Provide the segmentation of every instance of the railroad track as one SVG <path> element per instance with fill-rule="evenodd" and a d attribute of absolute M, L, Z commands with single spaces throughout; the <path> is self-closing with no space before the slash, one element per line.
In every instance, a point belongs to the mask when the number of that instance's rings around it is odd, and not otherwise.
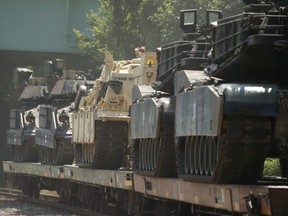
<path fill-rule="evenodd" d="M 21 190 L 12 189 L 6 188 L 0 188 L 0 196 L 2 196 L 16 199 L 25 202 L 38 205 L 52 208 L 56 208 L 60 210 L 64 210 L 69 212 L 78 214 L 82 216 L 109 216 L 105 214 L 102 214 L 85 209 L 74 206 L 69 205 L 60 200 L 59 196 L 45 194 L 45 192 L 40 194 L 40 195 L 39 199 L 31 198 L 26 195 L 23 194 Z"/>

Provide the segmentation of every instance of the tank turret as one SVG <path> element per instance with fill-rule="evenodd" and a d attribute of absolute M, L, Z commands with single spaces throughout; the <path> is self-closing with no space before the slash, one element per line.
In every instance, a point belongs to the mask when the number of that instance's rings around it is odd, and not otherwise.
<path fill-rule="evenodd" d="M 283 79 L 285 73 L 283 69 L 286 65 L 287 53 L 287 1 L 243 1 L 250 4 L 244 9 L 248 12 L 220 20 L 214 28 L 213 45 L 211 54 L 211 65 L 207 68 L 207 72 L 210 76 L 214 76 L 223 79 L 232 81 L 236 80 L 239 82 L 268 82 L 286 83 Z M 277 71 L 277 73 L 271 73 L 271 71 Z"/>
<path fill-rule="evenodd" d="M 181 26 L 185 34 L 183 40 L 161 46 L 157 53 L 158 64 L 156 81 L 151 88 L 133 88 L 134 99 L 131 108 L 131 137 L 133 149 L 133 170 L 142 175 L 161 177 L 178 177 L 192 181 L 201 181 L 221 183 L 254 183 L 261 178 L 264 163 L 266 156 L 280 157 L 287 171 L 287 137 L 285 122 L 287 122 L 286 109 L 282 109 L 287 93 L 283 70 L 287 57 L 287 18 L 286 5 L 275 1 L 250 3 L 253 11 L 221 19 L 221 13 L 217 11 L 209 11 L 206 26 L 197 26 L 196 10 L 182 10 L 180 18 Z"/>

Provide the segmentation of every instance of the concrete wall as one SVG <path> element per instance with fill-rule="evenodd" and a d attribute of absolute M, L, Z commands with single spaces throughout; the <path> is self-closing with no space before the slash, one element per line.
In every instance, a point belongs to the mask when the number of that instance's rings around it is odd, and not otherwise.
<path fill-rule="evenodd" d="M 21 51 L 36 52 L 79 53 L 80 51 L 77 46 L 73 29 L 78 29 L 83 32 L 87 32 L 86 13 L 92 10 L 96 10 L 99 4 L 97 0 L 0 0 L 0 51 Z"/>

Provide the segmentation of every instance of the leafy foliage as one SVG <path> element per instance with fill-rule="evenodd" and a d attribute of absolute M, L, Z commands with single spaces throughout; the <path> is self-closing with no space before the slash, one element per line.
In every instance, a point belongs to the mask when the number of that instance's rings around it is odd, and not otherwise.
<path fill-rule="evenodd" d="M 264 165 L 264 169 L 263 174 L 265 176 L 281 176 L 281 172 L 279 159 L 267 158 L 265 161 Z"/>
<path fill-rule="evenodd" d="M 79 31 L 74 29 L 76 36 L 80 42 L 80 47 L 86 50 L 88 55 L 92 55 L 97 63 L 103 59 L 102 54 L 106 51 L 112 52 L 116 58 L 134 57 L 134 48 L 138 46 L 143 46 L 143 42 L 142 30 L 139 25 L 139 5 L 143 2 L 139 0 L 102 0 L 100 8 L 97 12 L 91 11 L 87 16 L 89 26 L 91 26 L 91 37 L 87 36 Z"/>
<path fill-rule="evenodd" d="M 140 46 L 145 46 L 147 50 L 154 50 L 162 44 L 181 39 L 182 32 L 179 27 L 179 17 L 181 9 L 198 9 L 198 14 L 199 24 L 203 24 L 207 9 L 216 9 L 225 11 L 224 15 L 229 15 L 237 13 L 241 13 L 243 4 L 241 0 L 237 0 L 232 2 L 227 0 L 180 0 L 176 1 L 172 0 L 99 0 L 101 7 L 96 11 L 91 11 L 87 16 L 87 21 L 90 27 L 91 35 L 86 35 L 78 30 L 74 30 L 80 46 L 85 50 L 87 54 L 94 57 L 96 64 L 101 64 L 103 60 L 103 52 L 110 51 L 116 59 L 125 59 L 134 57 L 134 48 Z"/>

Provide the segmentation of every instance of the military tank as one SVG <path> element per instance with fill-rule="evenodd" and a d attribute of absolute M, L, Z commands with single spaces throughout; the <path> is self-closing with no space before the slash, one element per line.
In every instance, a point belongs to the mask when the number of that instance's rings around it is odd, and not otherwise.
<path fill-rule="evenodd" d="M 207 24 L 199 28 L 196 22 L 197 10 L 182 10 L 180 18 L 182 30 L 185 32 L 184 41 L 179 41 L 162 46 L 157 53 L 158 63 L 157 78 L 150 93 L 144 95 L 136 85 L 132 91 L 136 92 L 131 109 L 131 136 L 133 143 L 133 165 L 135 172 L 144 175 L 163 177 L 178 177 L 193 181 L 206 181 L 218 183 L 254 183 L 261 177 L 265 158 L 269 156 L 278 157 L 286 153 L 287 125 L 286 112 L 280 111 L 286 96 L 287 88 L 283 79 L 281 79 L 284 63 L 287 58 L 287 1 L 254 1 L 245 7 L 245 13 L 222 19 L 220 11 L 207 11 Z"/>
<path fill-rule="evenodd" d="M 42 103 L 47 103 L 48 94 L 49 90 L 46 84 L 49 77 L 43 76 L 39 77 L 33 75 L 35 72 L 27 68 L 23 68 L 17 67 L 13 72 L 13 82 L 16 92 L 20 95 L 19 98 L 22 108 L 18 109 L 12 109 L 10 112 L 10 127 L 7 133 L 7 143 L 12 152 L 12 161 L 31 162 L 36 162 L 38 157 L 37 156 L 37 150 L 35 144 L 35 136 L 36 130 L 39 125 L 38 116 L 37 106 Z"/>
<path fill-rule="evenodd" d="M 117 169 L 121 167 L 131 167 L 128 161 L 129 124 L 130 120 L 129 107 L 131 105 L 132 89 L 133 85 L 145 85 L 149 86 L 155 81 L 156 61 L 156 54 L 152 52 L 146 52 L 144 47 L 136 48 L 136 58 L 129 60 L 114 61 L 112 53 L 105 53 L 105 62 L 100 77 L 95 82 L 92 91 L 87 93 L 80 101 L 77 112 L 73 112 L 72 140 L 75 147 L 75 163 L 81 167 L 87 167 L 101 169 Z"/>
<path fill-rule="evenodd" d="M 78 71 L 65 68 L 65 61 L 59 58 L 56 63 L 57 65 L 57 73 L 58 79 L 51 91 L 49 95 L 49 104 L 42 104 L 38 106 L 39 116 L 39 126 L 36 132 L 35 140 L 39 150 L 39 162 L 46 164 L 55 164 L 59 165 L 66 164 L 72 164 L 74 159 L 74 153 L 73 146 L 71 142 L 72 132 L 72 126 L 71 115 L 75 107 L 79 102 L 75 101 L 77 93 L 81 95 L 82 88 L 78 88 L 83 85 L 87 88 L 93 84 L 90 81 L 86 79 L 84 71 Z"/>

